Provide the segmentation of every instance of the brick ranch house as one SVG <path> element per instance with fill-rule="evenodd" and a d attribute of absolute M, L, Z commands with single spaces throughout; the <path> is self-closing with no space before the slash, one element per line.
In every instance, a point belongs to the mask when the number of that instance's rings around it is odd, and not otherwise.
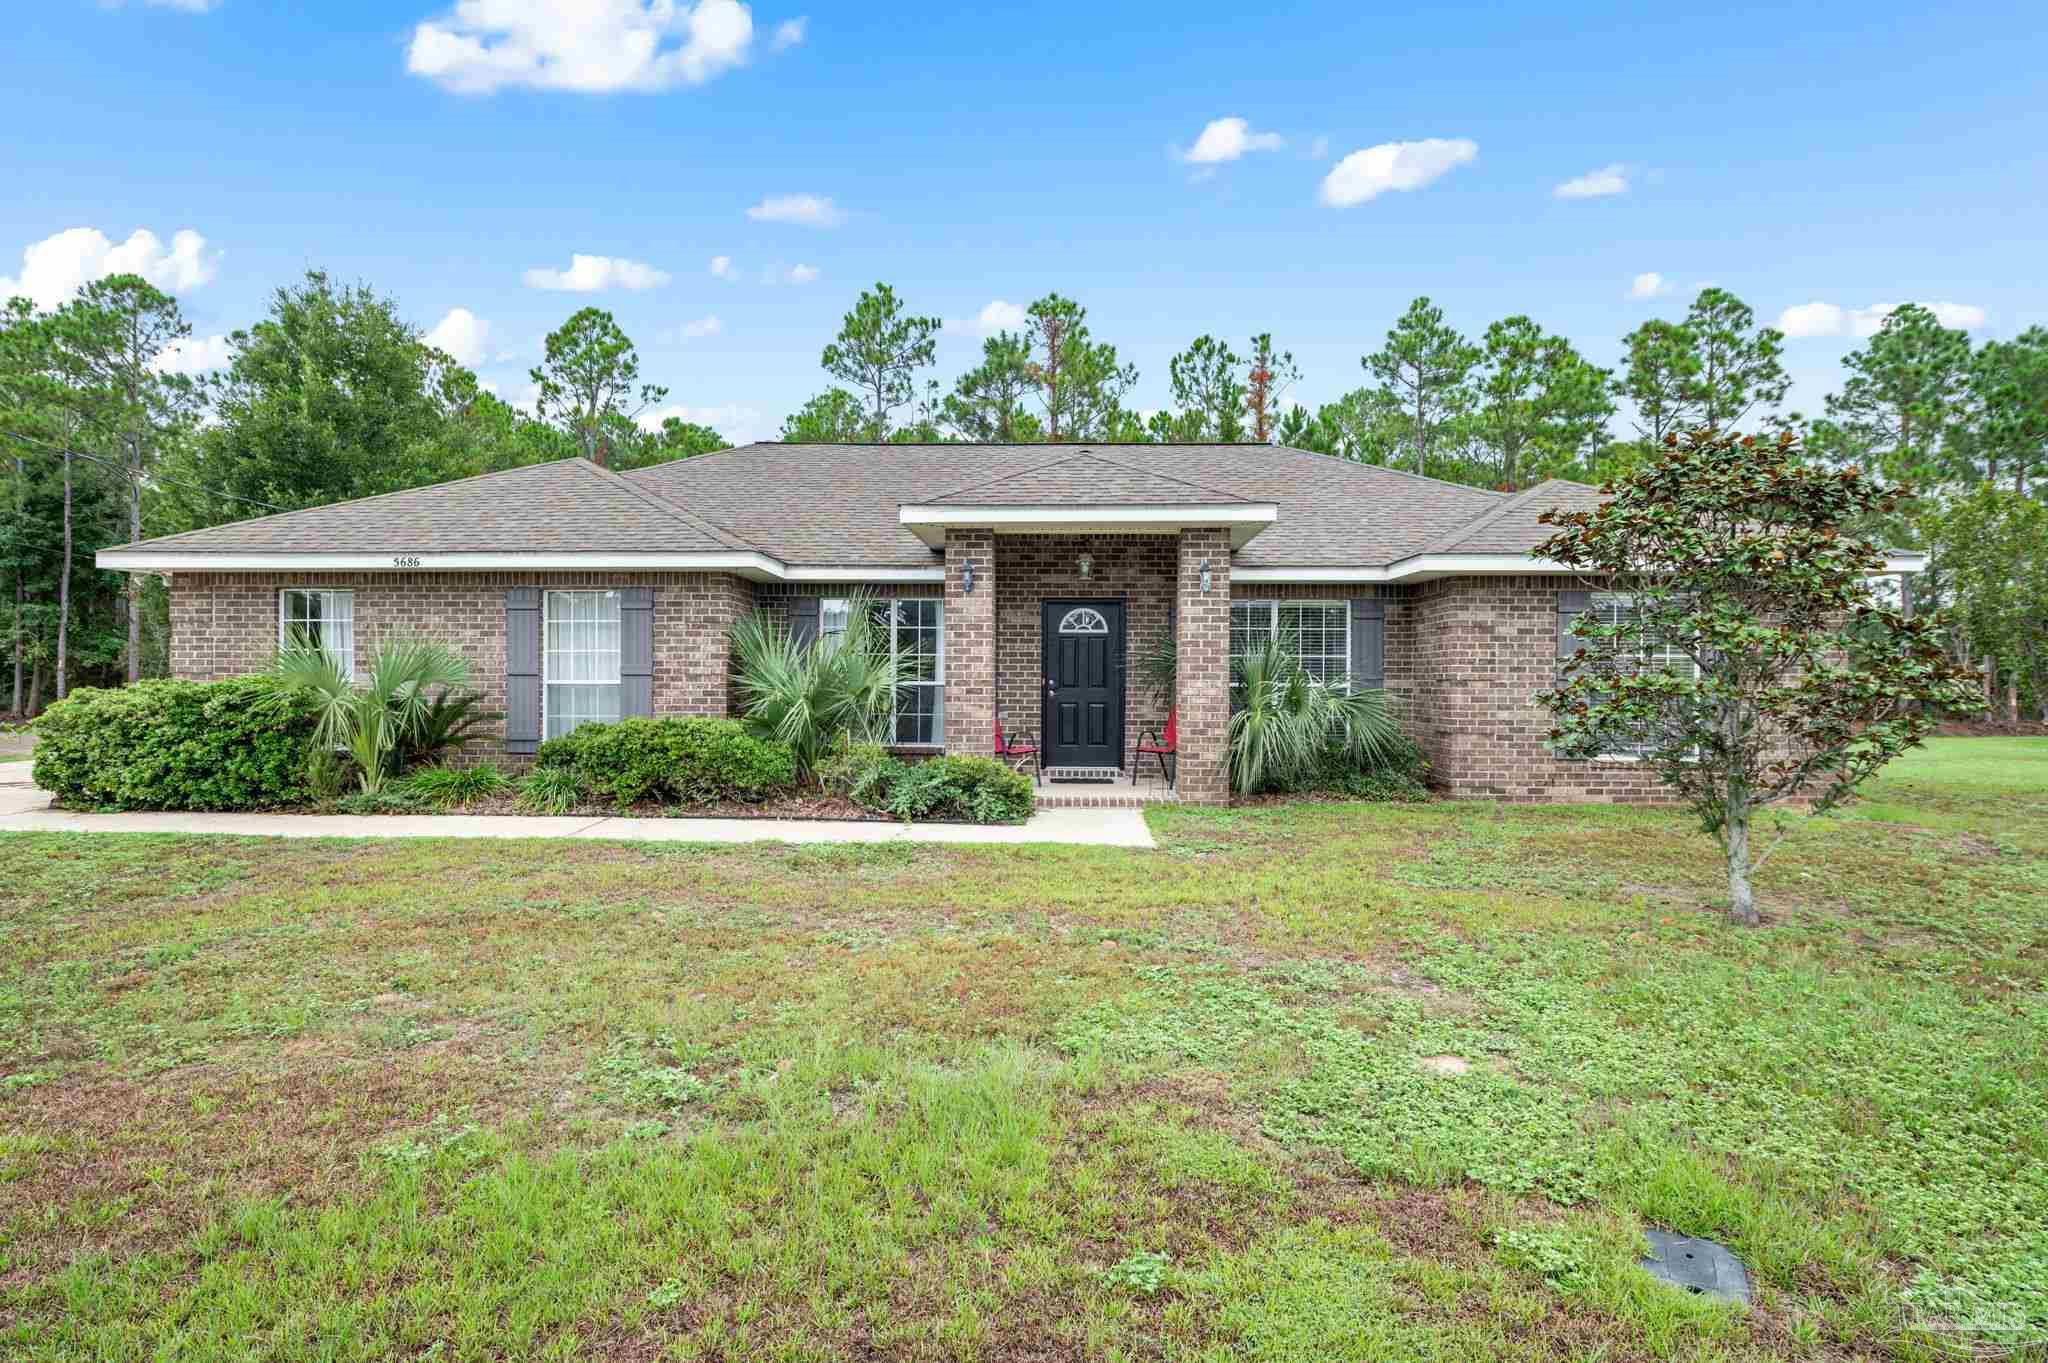
<path fill-rule="evenodd" d="M 1225 802 L 1230 657 L 1277 630 L 1296 637 L 1309 667 L 1327 679 L 1384 689 L 1448 795 L 1518 801 L 1656 799 L 1659 787 L 1631 760 L 1563 761 L 1545 748 L 1549 720 L 1533 696 L 1553 682 L 1575 612 L 1618 605 L 1530 551 L 1549 533 L 1537 520 L 1546 508 L 1596 505 L 1597 489 L 1557 480 L 1509 495 L 1273 445 L 839 445 L 763 443 L 619 474 L 577 458 L 102 550 L 99 566 L 169 578 L 173 675 L 204 680 L 261 670 L 288 631 L 307 631 L 360 670 L 381 638 L 408 634 L 448 643 L 467 656 L 492 708 L 504 711 L 502 751 L 516 759 L 582 721 L 636 715 L 728 715 L 735 707 L 727 631 L 748 610 L 767 610 L 804 638 L 839 627 L 854 593 L 885 599 L 893 643 L 917 662 L 894 722 L 904 749 L 990 754 L 997 728 L 1038 738 L 1046 767 L 1131 772 L 1140 731 L 1164 724 L 1166 707 L 1137 684 L 1135 663 L 1169 635 L 1177 641 L 1178 787 L 1183 801 Z"/>

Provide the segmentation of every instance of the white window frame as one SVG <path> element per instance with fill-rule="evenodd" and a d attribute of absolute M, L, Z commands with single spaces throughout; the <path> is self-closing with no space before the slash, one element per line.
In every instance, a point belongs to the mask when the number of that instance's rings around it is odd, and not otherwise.
<path fill-rule="evenodd" d="M 1594 622 L 1604 624 L 1619 623 L 1621 613 L 1633 607 L 1634 593 L 1610 592 L 1590 592 L 1586 610 L 1581 613 L 1582 617 L 1594 617 Z M 1698 662 L 1676 645 L 1664 644 L 1651 652 L 1639 655 L 1637 668 L 1672 667 L 1688 671 L 1695 680 L 1699 674 Z M 1647 760 L 1649 744 L 1628 744 L 1622 747 L 1606 749 L 1592 757 L 1593 761 L 1620 763 L 1639 763 Z"/>
<path fill-rule="evenodd" d="M 542 741 L 564 736 L 574 729 L 565 730 L 563 734 L 551 734 L 548 698 L 551 689 L 557 686 L 610 687 L 620 698 L 621 704 L 614 709 L 622 709 L 622 678 L 616 673 L 610 681 L 586 679 L 557 679 L 550 675 L 549 664 L 551 656 L 558 651 L 589 653 L 601 657 L 603 650 L 556 650 L 549 648 L 556 598 L 571 596 L 587 596 L 608 597 L 623 604 L 618 589 L 578 588 L 574 589 L 544 589 L 542 594 L 541 647 L 541 730 Z M 620 615 L 618 656 L 623 654 L 623 610 Z M 579 721 L 575 728 L 587 723 L 607 721 L 586 718 Z"/>
<path fill-rule="evenodd" d="M 293 595 L 326 597 L 323 609 L 328 610 L 321 618 L 321 624 L 346 622 L 347 626 L 347 647 L 339 650 L 328 642 L 323 628 L 321 650 L 340 663 L 347 678 L 352 681 L 356 676 L 353 601 L 354 589 L 319 587 L 285 587 L 278 591 L 278 646 L 281 651 L 291 646 L 291 628 L 294 622 L 289 610 L 290 599 Z M 346 605 L 345 615 L 335 615 L 330 608 L 337 604 Z M 313 623 L 301 615 L 296 623 L 303 624 Z"/>
<path fill-rule="evenodd" d="M 893 703 L 890 718 L 890 736 L 885 746 L 921 750 L 942 750 L 944 746 L 944 696 L 946 681 L 945 606 L 943 597 L 923 595 L 882 596 L 869 598 L 887 614 L 888 642 L 892 657 L 900 650 L 897 606 L 899 602 L 930 603 L 936 610 L 934 625 L 936 646 L 933 679 L 904 683 L 901 689 L 931 690 L 933 737 L 930 741 L 904 741 L 896 738 L 897 708 Z M 820 598 L 819 639 L 843 634 L 849 617 L 851 598 Z M 827 628 L 835 614 L 838 620 L 837 628 Z"/>
<path fill-rule="evenodd" d="M 1335 611 L 1342 623 L 1341 674 L 1335 680 L 1338 685 L 1348 688 L 1351 682 L 1352 654 L 1352 621 L 1349 601 L 1318 598 L 1235 599 L 1231 603 L 1231 624 L 1233 637 L 1235 633 L 1236 612 L 1241 609 L 1266 612 L 1265 639 L 1278 638 L 1281 632 L 1280 612 L 1288 608 L 1300 609 L 1311 608 Z M 1326 674 L 1320 680 L 1327 686 L 1333 681 L 1327 672 L 1330 662 L 1340 655 L 1320 652 L 1311 656 L 1322 661 Z M 1233 671 L 1243 655 L 1233 652 L 1227 660 Z"/>

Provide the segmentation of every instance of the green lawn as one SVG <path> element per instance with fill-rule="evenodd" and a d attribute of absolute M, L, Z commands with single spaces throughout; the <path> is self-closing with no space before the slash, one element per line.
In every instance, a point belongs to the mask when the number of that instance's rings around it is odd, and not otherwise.
<path fill-rule="evenodd" d="M 1766 927 L 1725 928 L 1714 845 L 1675 814 L 1614 809 L 1331 805 L 1153 813 L 1159 852 L 896 845 L 830 848 L 0 835 L 0 1356 L 28 1359 L 1584 1359 L 1939 1358 L 2048 1334 L 2048 740 L 1947 740 L 1900 763 L 1845 817 L 1802 820 L 1758 879 Z M 1632 1265 L 1645 1224 L 1724 1239 L 1754 1266 L 1759 1302 L 1746 1315 L 1657 1285 Z"/>

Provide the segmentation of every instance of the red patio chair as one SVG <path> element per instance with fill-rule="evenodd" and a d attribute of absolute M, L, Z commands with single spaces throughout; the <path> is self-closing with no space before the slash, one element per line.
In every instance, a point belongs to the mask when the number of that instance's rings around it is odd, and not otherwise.
<path fill-rule="evenodd" d="M 1005 735 L 998 715 L 994 722 L 995 757 L 1014 768 L 1020 761 L 1028 759 L 1036 777 L 1039 771 L 1039 750 L 1036 743 L 1024 742 L 1021 734 Z"/>
<path fill-rule="evenodd" d="M 1174 788 L 1177 777 L 1177 705 L 1170 709 L 1163 732 L 1156 730 L 1143 730 L 1133 763 L 1132 784 L 1136 783 L 1143 756 L 1152 755 L 1158 759 L 1162 774 L 1170 790 Z"/>

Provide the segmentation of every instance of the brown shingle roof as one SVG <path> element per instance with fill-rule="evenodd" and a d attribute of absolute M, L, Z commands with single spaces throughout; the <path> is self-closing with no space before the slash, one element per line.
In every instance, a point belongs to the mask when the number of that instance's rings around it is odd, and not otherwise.
<path fill-rule="evenodd" d="M 188 553 L 306 552 L 353 553 L 577 552 L 600 548 L 679 552 L 745 551 L 753 546 L 648 488 L 578 457 L 472 477 L 447 483 L 259 518 L 150 540 L 134 547 Z"/>
<path fill-rule="evenodd" d="M 1528 553 L 1553 534 L 1556 528 L 1539 523 L 1538 517 L 1551 507 L 1569 510 L 1591 509 L 1607 499 L 1598 488 L 1562 479 L 1549 479 L 1504 500 L 1490 512 L 1444 534 L 1417 552 L 1426 553 Z"/>
<path fill-rule="evenodd" d="M 1139 444 L 998 445 L 789 444 L 768 442 L 632 471 L 623 476 L 658 491 L 791 564 L 810 566 L 931 566 L 934 552 L 898 523 L 898 506 L 1003 480 L 1086 454 L 1138 475 L 1166 478 L 1246 501 L 1277 503 L 1279 518 L 1236 553 L 1235 563 L 1264 567 L 1384 565 L 1507 501 L 1501 494 L 1281 446 L 1250 444 Z"/>
<path fill-rule="evenodd" d="M 964 506 L 1164 505 L 1169 506 L 1244 504 L 1242 497 L 1114 461 L 1088 450 L 927 499 L 915 496 L 904 496 L 903 502 Z"/>
<path fill-rule="evenodd" d="M 1285 447 L 1253 444 L 849 445 L 763 443 L 617 474 L 577 458 L 166 537 L 130 547 L 184 553 L 734 552 L 756 549 L 793 566 L 858 569 L 934 566 L 936 554 L 898 521 L 899 506 L 910 503 L 1041 505 L 1092 503 L 1184 505 L 1277 504 L 1277 519 L 1235 554 L 1245 568 L 1379 567 L 1421 552 L 1525 552 L 1549 533 L 1533 519 L 1547 504 L 1591 505 L 1600 494 L 1582 485 L 1552 481 L 1515 497 Z"/>

